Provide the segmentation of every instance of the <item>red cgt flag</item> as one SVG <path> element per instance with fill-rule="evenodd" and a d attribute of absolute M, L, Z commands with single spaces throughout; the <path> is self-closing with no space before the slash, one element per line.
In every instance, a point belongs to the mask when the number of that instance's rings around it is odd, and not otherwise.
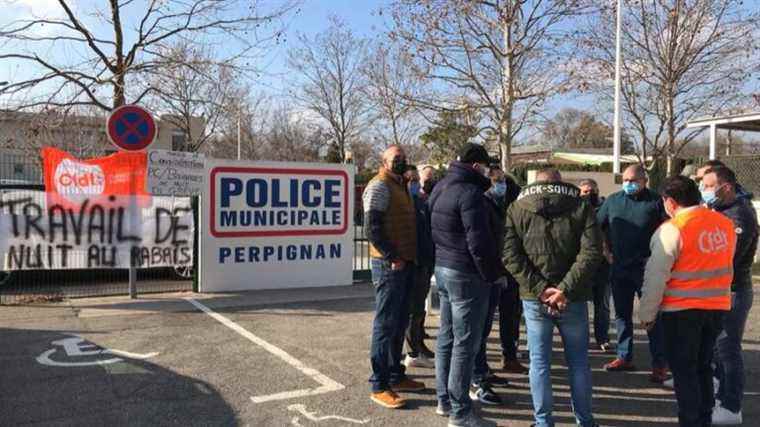
<path fill-rule="evenodd" d="M 78 205 L 85 199 L 98 199 L 110 196 L 124 196 L 129 195 L 146 196 L 145 185 L 147 165 L 146 152 L 120 152 L 104 157 L 81 160 L 64 151 L 51 147 L 46 147 L 41 150 L 45 188 L 48 198 L 49 207 L 55 204 L 68 205 Z"/>

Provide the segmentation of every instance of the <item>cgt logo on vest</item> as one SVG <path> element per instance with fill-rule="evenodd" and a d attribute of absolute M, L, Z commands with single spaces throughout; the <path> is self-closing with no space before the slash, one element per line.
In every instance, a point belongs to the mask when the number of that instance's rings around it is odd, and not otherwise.
<path fill-rule="evenodd" d="M 105 175 L 101 167 L 97 165 L 91 165 L 75 161 L 71 159 L 63 159 L 58 165 L 55 170 L 54 177 L 54 183 L 57 192 L 62 195 L 85 195 L 90 196 L 103 194 L 105 186 Z"/>
<path fill-rule="evenodd" d="M 349 218 L 348 199 L 348 176 L 344 171 L 308 169 L 230 167 L 218 167 L 211 170 L 210 225 L 211 234 L 215 237 L 311 236 L 318 235 L 340 235 L 347 231 Z"/>
<path fill-rule="evenodd" d="M 712 231 L 705 230 L 700 233 L 698 240 L 698 247 L 701 253 L 710 254 L 721 252 L 726 250 L 728 246 L 728 237 L 726 233 L 718 228 Z"/>

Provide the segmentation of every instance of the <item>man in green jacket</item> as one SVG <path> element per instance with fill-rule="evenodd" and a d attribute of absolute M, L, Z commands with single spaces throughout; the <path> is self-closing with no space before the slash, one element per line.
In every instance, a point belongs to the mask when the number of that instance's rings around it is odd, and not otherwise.
<path fill-rule="evenodd" d="M 543 427 L 553 426 L 551 371 L 552 341 L 554 326 L 558 327 L 563 341 L 571 391 L 572 406 L 578 426 L 587 427 L 595 426 L 591 405 L 592 395 L 591 374 L 588 359 L 589 327 L 587 302 L 592 298 L 593 276 L 602 257 L 600 232 L 595 221 L 594 207 L 579 197 L 580 190 L 573 185 L 561 182 L 561 174 L 555 169 L 547 168 L 537 173 L 536 182 L 524 188 L 507 212 L 504 260 L 507 269 L 519 283 L 525 317 L 530 357 L 530 369 L 529 374 L 536 426 Z"/>

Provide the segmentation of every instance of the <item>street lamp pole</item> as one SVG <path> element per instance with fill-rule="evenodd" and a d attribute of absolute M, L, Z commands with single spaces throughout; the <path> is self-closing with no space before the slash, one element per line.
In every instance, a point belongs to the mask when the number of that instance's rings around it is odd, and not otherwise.
<path fill-rule="evenodd" d="M 613 174 L 620 174 L 621 129 L 620 103 L 621 89 L 621 45 L 622 11 L 623 4 L 622 0 L 617 0 L 617 7 L 616 30 L 616 48 L 615 71 L 614 115 L 613 134 Z"/>

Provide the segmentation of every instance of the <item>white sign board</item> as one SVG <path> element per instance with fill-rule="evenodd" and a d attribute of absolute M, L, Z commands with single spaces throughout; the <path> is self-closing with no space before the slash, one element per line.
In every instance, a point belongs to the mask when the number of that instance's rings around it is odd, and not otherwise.
<path fill-rule="evenodd" d="M 168 196 L 194 196 L 200 194 L 205 172 L 205 156 L 201 154 L 166 150 L 151 150 L 147 157 L 147 190 L 149 194 Z"/>
<path fill-rule="evenodd" d="M 348 285 L 352 283 L 353 243 L 352 223 L 354 196 L 353 166 L 334 164 L 260 162 L 251 163 L 209 159 L 202 198 L 201 221 L 202 228 L 200 282 L 200 291 L 205 292 L 301 287 Z"/>
<path fill-rule="evenodd" d="M 48 194 L 42 191 L 9 190 L 0 192 L 0 269 L 7 270 L 126 268 L 132 266 L 140 268 L 183 266 L 193 265 L 194 220 L 189 198 L 138 196 L 96 196 L 65 205 L 48 203 Z"/>

